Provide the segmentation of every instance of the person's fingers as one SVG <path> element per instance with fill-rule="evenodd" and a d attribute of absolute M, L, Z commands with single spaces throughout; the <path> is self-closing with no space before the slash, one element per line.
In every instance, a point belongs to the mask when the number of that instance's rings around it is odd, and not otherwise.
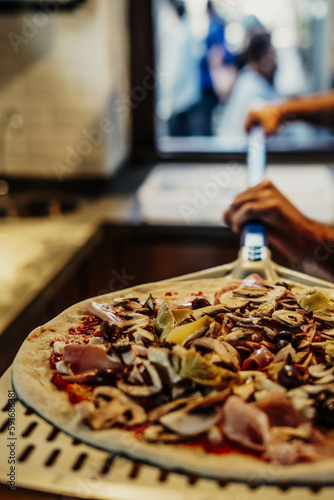
<path fill-rule="evenodd" d="M 250 132 L 251 128 L 256 125 L 261 125 L 267 135 L 271 135 L 275 133 L 281 124 L 282 120 L 280 108 L 273 106 L 266 106 L 261 109 L 250 109 L 248 113 L 245 121 L 244 126 L 247 132 Z"/>
<path fill-rule="evenodd" d="M 231 213 L 231 219 L 230 217 L 232 228 L 235 232 L 240 233 L 244 224 L 252 220 L 259 220 L 270 224 L 275 226 L 278 225 L 277 223 L 276 202 L 269 200 L 265 202 L 261 201 L 248 202 L 243 204 L 235 213 Z"/>
<path fill-rule="evenodd" d="M 230 209 L 227 209 L 223 214 L 223 221 L 229 226 L 233 225 L 232 224 L 232 219 Z"/>
<path fill-rule="evenodd" d="M 256 110 L 252 110 L 252 108 L 248 113 L 244 125 L 245 130 L 249 133 L 253 126 L 261 124 L 261 120 L 258 115 L 258 113 Z"/>
<path fill-rule="evenodd" d="M 247 190 L 242 192 L 237 195 L 231 204 L 230 209 L 232 213 L 239 209 L 242 204 L 249 202 L 264 201 L 268 199 L 272 199 L 274 195 L 271 183 L 266 180 L 257 185 L 247 189 Z"/>

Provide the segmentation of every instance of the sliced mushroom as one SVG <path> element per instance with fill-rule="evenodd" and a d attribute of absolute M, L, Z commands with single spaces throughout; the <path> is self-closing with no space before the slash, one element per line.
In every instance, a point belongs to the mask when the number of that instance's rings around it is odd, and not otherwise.
<path fill-rule="evenodd" d="M 316 395 L 322 392 L 328 392 L 334 394 L 334 386 L 333 382 L 328 384 L 320 384 L 314 385 L 308 384 L 303 386 L 303 389 L 310 395 Z"/>
<path fill-rule="evenodd" d="M 332 329 L 324 329 L 322 333 L 325 335 L 329 336 L 330 337 L 334 337 L 334 328 Z"/>
<path fill-rule="evenodd" d="M 276 308 L 277 304 L 275 300 L 268 300 L 268 301 L 261 303 L 256 309 L 252 311 L 250 315 L 259 317 L 264 318 L 269 317 Z"/>
<path fill-rule="evenodd" d="M 168 413 L 160 417 L 159 421 L 166 427 L 176 433 L 186 436 L 191 436 L 200 434 L 209 430 L 212 426 L 216 424 L 221 417 L 221 412 L 215 408 L 205 409 L 205 411 L 198 408 L 190 411 L 187 407 L 185 408 Z"/>
<path fill-rule="evenodd" d="M 112 344 L 110 351 L 110 358 L 116 359 L 120 359 L 124 364 L 129 365 L 134 364 L 138 359 L 141 363 L 142 359 L 147 357 L 147 348 L 142 344 L 136 344 L 129 341 L 128 337 L 125 338 L 121 339 L 116 343 Z"/>
<path fill-rule="evenodd" d="M 173 432 L 168 432 L 164 426 L 158 424 L 156 425 L 151 425 L 145 429 L 144 433 L 144 437 L 146 441 L 151 442 L 158 442 L 171 443 L 180 442 L 185 438 Z"/>
<path fill-rule="evenodd" d="M 210 327 L 203 327 L 195 331 L 186 337 L 184 341 L 181 344 L 182 346 L 187 347 L 191 346 L 192 342 L 197 339 L 203 337 L 204 335 L 208 335 L 209 329 L 211 328 L 211 324 Z"/>
<path fill-rule="evenodd" d="M 272 287 L 244 287 L 233 290 L 233 297 L 242 298 L 247 299 L 253 303 L 258 303 L 265 302 L 269 300 L 277 300 L 283 297 L 286 291 L 286 288 L 282 286 L 274 286 Z"/>
<path fill-rule="evenodd" d="M 187 397 L 183 397 L 185 398 L 180 398 L 169 402 L 163 405 L 159 406 L 155 408 L 149 412 L 148 417 L 151 422 L 155 422 L 156 421 L 162 416 L 170 412 L 178 409 L 183 408 L 188 404 L 191 398 Z"/>
<path fill-rule="evenodd" d="M 233 291 L 228 291 L 220 296 L 219 298 L 220 304 L 230 310 L 235 310 L 244 307 L 249 304 L 249 299 L 244 298 L 240 297 L 236 297 L 233 295 Z"/>
<path fill-rule="evenodd" d="M 128 377 L 128 381 L 134 384 L 145 384 L 145 379 L 143 374 L 140 368 L 143 365 L 135 364 L 130 372 L 129 376 Z"/>
<path fill-rule="evenodd" d="M 132 332 L 132 335 L 136 343 L 142 343 L 146 345 L 150 343 L 155 343 L 156 341 L 154 334 L 140 327 L 135 329 L 136 330 Z"/>
<path fill-rule="evenodd" d="M 260 319 L 256 317 L 252 316 L 239 315 L 231 313 L 227 313 L 226 316 L 236 324 L 236 325 L 244 327 L 254 327 L 259 323 Z"/>
<path fill-rule="evenodd" d="M 236 327 L 231 330 L 231 332 L 224 337 L 224 341 L 228 342 L 233 341 L 241 340 L 249 338 L 253 335 L 254 331 L 252 330 L 253 329 Z"/>
<path fill-rule="evenodd" d="M 126 319 L 122 321 L 121 326 L 124 332 L 128 332 L 129 333 L 133 331 L 133 329 L 141 328 L 145 328 L 149 324 L 150 320 L 148 316 L 144 314 L 136 313 L 131 313 L 131 315 Z"/>
<path fill-rule="evenodd" d="M 214 317 L 218 314 L 225 312 L 225 308 L 220 304 L 216 305 L 213 305 L 201 308 L 191 311 L 191 314 L 195 319 L 199 319 L 201 316 L 206 315 L 213 317 Z"/>
<path fill-rule="evenodd" d="M 128 384 L 123 381 L 119 381 L 116 386 L 125 393 L 133 397 L 148 397 L 161 391 L 163 386 L 159 375 L 155 367 L 147 360 L 143 360 L 143 365 L 144 365 L 151 380 L 151 385 L 134 385 Z"/>
<path fill-rule="evenodd" d="M 319 321 L 326 326 L 333 328 L 334 326 L 334 312 L 329 310 L 320 310 L 313 313 L 313 317 L 317 320 Z"/>
<path fill-rule="evenodd" d="M 296 300 L 291 298 L 287 298 L 280 301 L 281 307 L 282 305 L 284 309 L 293 310 L 299 309 L 300 306 L 298 304 Z"/>
<path fill-rule="evenodd" d="M 275 331 L 270 328 L 266 326 L 259 326 L 260 329 L 264 331 L 266 337 L 270 340 L 274 340 L 276 338 L 277 334 Z"/>
<path fill-rule="evenodd" d="M 121 302 L 117 302 L 117 306 L 122 306 L 125 310 L 130 311 L 136 311 L 140 309 L 142 307 L 138 299 L 134 298 L 125 298 L 127 299 L 123 299 Z"/>
<path fill-rule="evenodd" d="M 234 394 L 239 396 L 245 401 L 247 401 L 255 391 L 255 387 L 254 382 L 251 378 L 247 380 L 247 381 L 240 385 L 233 388 L 233 392 Z"/>
<path fill-rule="evenodd" d="M 320 379 L 330 374 L 334 374 L 334 367 L 326 368 L 326 365 L 322 363 L 314 365 L 308 367 L 308 372 L 313 378 L 317 378 Z"/>
<path fill-rule="evenodd" d="M 316 380 L 315 383 L 316 384 L 329 384 L 334 382 L 334 373 L 328 373 L 321 378 Z"/>
<path fill-rule="evenodd" d="M 155 366 L 158 371 L 161 378 L 166 384 L 174 384 L 181 381 L 181 377 L 177 374 L 171 362 L 170 356 L 171 352 L 169 349 L 165 348 L 150 347 L 148 350 L 148 360 Z"/>
<path fill-rule="evenodd" d="M 141 424 L 147 421 L 147 415 L 144 409 L 132 401 L 117 388 L 109 386 L 98 386 L 93 392 L 93 398 L 98 406 L 96 410 L 92 414 L 88 416 L 87 420 L 91 427 L 96 430 L 103 429 L 107 429 L 112 427 L 116 424 L 120 424 L 126 426 L 132 426 Z"/>
<path fill-rule="evenodd" d="M 277 352 L 273 361 L 275 363 L 279 363 L 277 362 L 284 361 L 284 363 L 287 359 L 289 355 L 290 356 L 292 361 L 296 360 L 295 359 L 296 352 L 295 350 L 290 343 L 288 344 Z"/>
<path fill-rule="evenodd" d="M 199 396 L 200 394 L 194 381 L 187 379 L 182 379 L 181 381 L 176 383 L 172 385 L 170 395 L 171 393 L 171 399 L 174 400 L 185 397 L 192 397 Z"/>
<path fill-rule="evenodd" d="M 301 439 L 307 441 L 309 440 L 311 436 L 312 428 L 311 424 L 307 422 L 307 423 L 302 424 L 295 428 L 282 426 L 276 427 L 271 427 L 271 431 L 275 437 L 283 441 L 289 441 L 293 439 Z"/>
<path fill-rule="evenodd" d="M 212 351 L 208 353 L 202 353 L 204 357 L 212 362 L 212 363 L 221 364 L 224 366 L 238 370 L 240 367 L 240 357 L 236 349 L 225 341 L 221 341 L 211 338 L 205 337 L 196 340 L 192 342 L 192 346 L 195 346 L 195 348 L 205 348 L 203 349 Z"/>
<path fill-rule="evenodd" d="M 302 325 L 305 321 L 304 316 L 296 312 L 292 311 L 281 310 L 277 310 L 272 314 L 272 318 L 282 324 L 286 326 L 286 325 L 292 327 L 298 327 Z"/>
<path fill-rule="evenodd" d="M 315 412 L 315 408 L 313 407 L 314 401 L 310 396 L 310 393 L 305 389 L 308 387 L 315 387 L 310 385 L 311 386 L 305 386 L 299 387 L 292 389 L 287 392 L 287 396 L 293 406 L 297 411 L 301 411 L 306 417 L 306 418 L 310 420 L 314 418 Z"/>

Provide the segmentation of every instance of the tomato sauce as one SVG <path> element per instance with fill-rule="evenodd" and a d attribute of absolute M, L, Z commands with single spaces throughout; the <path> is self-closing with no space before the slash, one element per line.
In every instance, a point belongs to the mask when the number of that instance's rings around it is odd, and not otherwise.
<path fill-rule="evenodd" d="M 68 331 L 70 334 L 75 335 L 90 335 L 94 334 L 96 336 L 101 336 L 101 333 L 95 331 L 95 327 L 100 325 L 103 321 L 101 319 L 93 315 L 88 315 L 79 327 L 70 327 Z"/>
<path fill-rule="evenodd" d="M 76 383 L 70 383 L 72 384 L 67 383 L 59 373 L 55 373 L 52 378 L 52 382 L 54 383 L 59 390 L 62 390 L 67 392 L 69 399 L 70 403 L 76 404 L 86 400 L 91 401 L 91 394 L 94 386 L 85 385 L 81 385 Z"/>

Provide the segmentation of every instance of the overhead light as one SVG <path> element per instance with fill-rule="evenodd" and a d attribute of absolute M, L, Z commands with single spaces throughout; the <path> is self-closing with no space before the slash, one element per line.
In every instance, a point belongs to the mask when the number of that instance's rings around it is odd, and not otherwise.
<path fill-rule="evenodd" d="M 328 5 L 326 1 L 324 0 L 316 0 L 311 3 L 310 10 L 312 17 L 313 17 L 317 20 L 321 20 L 325 18 L 328 14 Z"/>

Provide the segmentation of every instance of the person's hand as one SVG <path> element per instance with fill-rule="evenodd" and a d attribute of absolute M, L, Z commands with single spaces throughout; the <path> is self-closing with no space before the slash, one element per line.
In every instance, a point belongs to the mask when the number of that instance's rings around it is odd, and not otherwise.
<path fill-rule="evenodd" d="M 267 135 L 271 135 L 277 131 L 277 130 L 283 122 L 283 113 L 281 105 L 273 103 L 268 105 L 266 105 L 260 108 L 254 108 L 250 109 L 247 115 L 244 126 L 248 133 L 254 125 L 261 125 Z"/>
<path fill-rule="evenodd" d="M 235 232 L 240 233 L 245 223 L 254 220 L 262 221 L 266 225 L 269 244 L 276 248 L 294 264 L 301 264 L 312 261 L 317 268 L 316 275 L 325 277 L 320 268 L 324 269 L 326 273 L 333 270 L 333 251 L 327 258 L 323 257 L 325 245 L 321 246 L 322 242 L 334 241 L 334 229 L 306 217 L 279 191 L 271 181 L 265 180 L 259 184 L 246 190 L 237 196 L 224 214 L 225 221 Z"/>

